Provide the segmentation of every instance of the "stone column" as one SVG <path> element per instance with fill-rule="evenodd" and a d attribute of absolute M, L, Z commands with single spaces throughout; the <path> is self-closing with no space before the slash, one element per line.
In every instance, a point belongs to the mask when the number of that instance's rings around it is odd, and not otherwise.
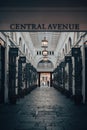
<path fill-rule="evenodd" d="M 9 62 L 9 58 L 8 53 L 9 55 L 8 51 L 9 53 L 9 37 L 7 35 L 6 39 L 6 43 L 5 52 L 5 103 L 8 103 L 8 78 L 9 80 L 8 76 L 9 78 L 9 74 L 8 71 L 9 71 L 8 68 L 9 70 L 8 66 Z"/>

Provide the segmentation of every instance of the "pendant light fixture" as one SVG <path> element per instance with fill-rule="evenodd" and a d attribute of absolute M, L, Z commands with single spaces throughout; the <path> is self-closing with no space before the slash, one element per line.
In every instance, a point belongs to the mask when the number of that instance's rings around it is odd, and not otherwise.
<path fill-rule="evenodd" d="M 45 48 L 42 52 L 43 57 L 44 56 L 47 56 L 48 54 L 48 52 Z"/>
<path fill-rule="evenodd" d="M 48 46 L 48 39 L 47 41 L 45 36 L 43 41 L 42 39 L 42 46 L 43 48 L 47 48 Z"/>
<path fill-rule="evenodd" d="M 43 57 L 43 61 L 47 61 L 49 59 L 47 57 Z"/>

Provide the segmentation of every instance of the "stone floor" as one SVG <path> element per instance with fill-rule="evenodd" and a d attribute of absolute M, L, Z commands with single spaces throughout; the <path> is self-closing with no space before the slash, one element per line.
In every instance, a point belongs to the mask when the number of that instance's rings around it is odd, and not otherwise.
<path fill-rule="evenodd" d="M 87 105 L 83 105 L 77 106 L 74 104 L 74 102 L 67 98 L 59 92 L 52 87 L 39 87 L 37 88 L 24 98 L 19 100 L 16 105 L 4 104 L 6 105 L 0 105 L 0 130 L 87 130 Z"/>

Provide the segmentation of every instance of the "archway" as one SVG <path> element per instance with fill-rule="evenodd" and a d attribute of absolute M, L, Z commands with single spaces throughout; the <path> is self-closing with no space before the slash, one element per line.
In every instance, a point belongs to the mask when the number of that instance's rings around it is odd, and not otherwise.
<path fill-rule="evenodd" d="M 42 60 L 40 61 L 39 62 L 37 66 L 38 70 L 40 70 L 39 73 L 39 86 L 41 86 L 46 87 L 44 86 L 48 87 L 52 86 L 52 71 L 51 71 L 53 68 L 54 67 L 52 62 L 49 60 L 46 61 Z"/>

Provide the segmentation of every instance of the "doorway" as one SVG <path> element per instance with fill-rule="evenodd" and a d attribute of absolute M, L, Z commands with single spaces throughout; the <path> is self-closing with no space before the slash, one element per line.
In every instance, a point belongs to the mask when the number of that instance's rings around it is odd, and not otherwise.
<path fill-rule="evenodd" d="M 51 81 L 51 73 L 49 72 L 41 72 L 40 75 L 40 87 L 50 87 Z"/>

